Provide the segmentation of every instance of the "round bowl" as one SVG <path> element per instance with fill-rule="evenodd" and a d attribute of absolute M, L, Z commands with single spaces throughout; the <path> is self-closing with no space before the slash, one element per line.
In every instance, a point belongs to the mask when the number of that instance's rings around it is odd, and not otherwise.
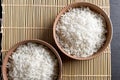
<path fill-rule="evenodd" d="M 99 7 L 93 4 L 85 2 L 76 2 L 78 3 L 74 3 L 67 6 L 63 8 L 59 14 L 57 16 L 54 23 L 53 28 L 53 37 L 55 41 L 55 42 L 58 47 L 62 52 L 63 53 L 70 58 L 78 60 L 87 60 L 97 57 L 95 56 L 99 56 L 101 53 L 102 55 L 102 53 L 109 45 L 111 41 L 112 37 L 112 26 L 111 21 L 105 12 Z M 62 14 L 64 14 L 66 11 L 67 13 L 70 8 L 80 8 L 81 7 L 89 7 L 89 9 L 96 13 L 97 13 L 103 16 L 106 24 L 106 28 L 107 32 L 105 35 L 106 35 L 106 40 L 103 45 L 97 52 L 92 55 L 88 57 L 84 57 L 86 58 L 82 57 L 77 57 L 70 55 L 64 51 L 59 43 L 56 38 L 56 26 Z"/>
<path fill-rule="evenodd" d="M 4 80 L 8 80 L 7 75 L 7 70 L 6 66 L 8 62 L 9 56 L 12 55 L 13 52 L 21 45 L 25 44 L 29 42 L 31 42 L 43 45 L 50 49 L 54 54 L 58 60 L 59 65 L 59 69 L 58 73 L 59 71 L 58 78 L 57 80 L 61 80 L 62 76 L 61 77 L 62 73 L 62 62 L 60 57 L 58 53 L 51 45 L 44 41 L 40 40 L 27 40 L 19 42 L 12 47 L 8 52 L 3 61 L 2 70 L 3 78 Z"/>

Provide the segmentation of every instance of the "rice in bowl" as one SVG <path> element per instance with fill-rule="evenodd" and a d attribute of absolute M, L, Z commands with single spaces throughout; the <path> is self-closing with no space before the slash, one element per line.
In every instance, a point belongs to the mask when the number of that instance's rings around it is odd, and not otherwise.
<path fill-rule="evenodd" d="M 57 57 L 55 56 L 51 50 L 46 47 L 46 46 L 34 43 L 28 42 L 28 43 L 20 45 L 12 54 L 13 55 L 9 56 L 7 68 L 8 68 L 8 80 L 57 80 L 59 73 L 59 65 Z"/>
<path fill-rule="evenodd" d="M 102 16 L 99 14 L 94 12 L 87 7 L 82 7 L 80 8 L 72 8 L 68 10 L 70 11 L 63 13 L 65 14 L 62 14 L 56 25 L 56 37 L 57 41 L 60 45 L 61 47 L 67 54 L 78 57 L 88 57 L 92 55 L 100 49 L 103 45 L 106 39 L 106 32 L 107 34 L 106 26 L 103 16 Z"/>

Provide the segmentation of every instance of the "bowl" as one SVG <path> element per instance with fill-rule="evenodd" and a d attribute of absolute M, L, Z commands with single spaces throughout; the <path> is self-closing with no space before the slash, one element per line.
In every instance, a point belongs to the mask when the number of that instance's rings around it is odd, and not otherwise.
<path fill-rule="evenodd" d="M 63 8 L 57 16 L 54 22 L 53 27 L 53 37 L 56 44 L 63 54 L 64 54 L 70 58 L 78 60 L 87 60 L 97 57 L 95 56 L 99 56 L 101 53 L 102 55 L 102 53 L 109 45 L 111 41 L 112 37 L 112 26 L 111 21 L 105 12 L 99 7 L 93 4 L 86 2 L 76 2 L 78 3 L 74 3 L 67 6 Z M 92 55 L 88 57 L 78 57 L 70 55 L 66 52 L 63 50 L 61 46 L 57 40 L 56 35 L 56 26 L 62 14 L 64 14 L 66 11 L 67 13 L 70 8 L 80 8 L 81 7 L 89 7 L 89 9 L 96 13 L 97 13 L 103 16 L 105 21 L 107 33 L 105 34 L 106 38 L 106 39 L 103 45 L 97 52 Z"/>
<path fill-rule="evenodd" d="M 11 56 L 12 54 L 19 46 L 27 43 L 30 42 L 43 45 L 45 46 L 53 52 L 57 59 L 58 61 L 59 69 L 58 73 L 59 72 L 57 80 L 61 80 L 62 76 L 61 77 L 62 73 L 62 62 L 60 57 L 58 53 L 51 45 L 44 41 L 40 40 L 27 40 L 19 42 L 16 44 L 10 49 L 9 50 L 3 61 L 2 70 L 3 78 L 4 80 L 8 80 L 7 75 L 7 70 L 6 66 L 8 62 L 10 54 Z"/>

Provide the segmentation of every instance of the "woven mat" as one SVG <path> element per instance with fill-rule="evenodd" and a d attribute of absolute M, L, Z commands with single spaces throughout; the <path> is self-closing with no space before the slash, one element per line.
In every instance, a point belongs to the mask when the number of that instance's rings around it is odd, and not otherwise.
<path fill-rule="evenodd" d="M 2 47 L 3 58 L 10 47 L 19 41 L 20 41 L 28 39 L 41 39 L 51 44 L 55 47 L 56 47 L 55 43 L 53 39 L 52 32 L 53 23 L 56 16 L 60 11 L 62 8 L 68 4 L 75 2 L 81 2 L 79 1 L 89 2 L 95 4 L 99 6 L 109 15 L 109 8 L 110 10 L 109 0 L 3 0 L 3 5 L 2 3 L 3 9 L 3 20 L 2 25 L 3 23 L 2 32 L 3 32 Z M 63 68 L 62 72 L 63 80 L 111 80 L 111 60 L 110 47 L 108 47 L 104 52 L 103 54 L 96 58 L 91 60 L 85 61 L 80 61 L 74 60 L 67 58 L 63 55 L 61 55 L 61 56 L 63 60 Z M 61 52 L 58 53 L 62 54 Z"/>

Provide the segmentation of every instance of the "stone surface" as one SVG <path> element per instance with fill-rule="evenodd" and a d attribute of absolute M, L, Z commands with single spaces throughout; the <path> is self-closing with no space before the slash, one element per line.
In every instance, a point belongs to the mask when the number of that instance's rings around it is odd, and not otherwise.
<path fill-rule="evenodd" d="M 112 80 L 120 80 L 120 0 L 110 0 L 110 9 L 111 17 L 110 15 L 113 25 L 113 37 L 111 46 L 112 52 L 111 50 L 112 58 Z"/>

